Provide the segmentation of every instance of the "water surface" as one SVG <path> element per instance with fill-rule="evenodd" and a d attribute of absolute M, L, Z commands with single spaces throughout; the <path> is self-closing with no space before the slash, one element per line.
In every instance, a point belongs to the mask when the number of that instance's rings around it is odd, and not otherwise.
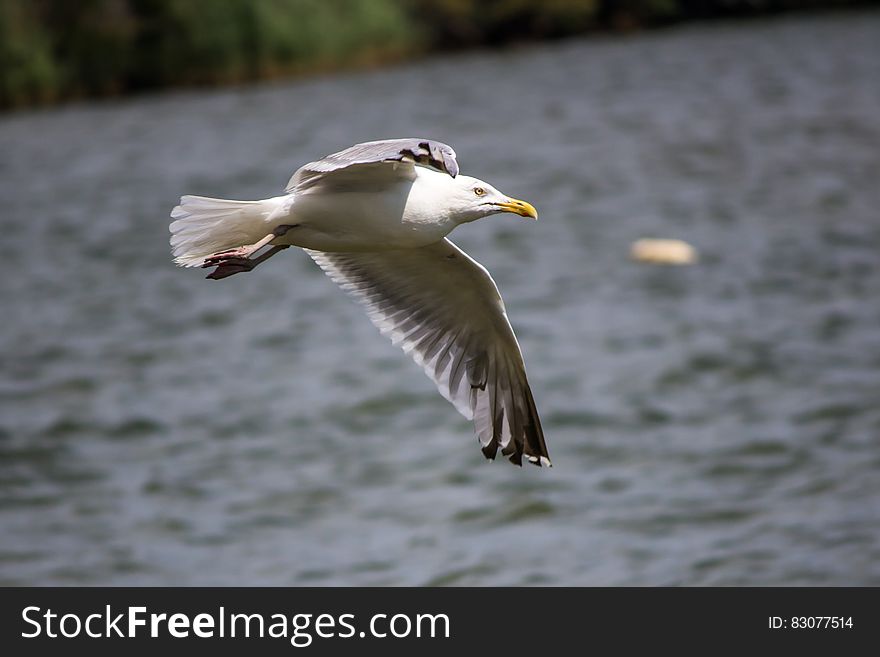
<path fill-rule="evenodd" d="M 585 40 L 428 60 L 391 70 L 224 91 L 196 91 L 8 116 L 0 120 L 4 322 L 0 337 L 0 582 L 7 584 L 619 585 L 880 584 L 880 14 L 855 14 L 696 26 L 624 38 Z M 216 283 L 170 265 L 166 216 L 182 193 L 257 199 L 277 194 L 299 164 L 360 140 L 430 135 L 456 147 L 463 170 L 539 207 L 539 223 L 499 215 L 461 228 L 452 237 L 495 274 L 520 339 L 555 465 L 550 471 L 484 462 L 469 425 L 302 253 L 286 252 L 252 273 Z M 629 243 L 644 236 L 686 238 L 702 252 L 697 267 L 663 268 L 628 261 Z"/>

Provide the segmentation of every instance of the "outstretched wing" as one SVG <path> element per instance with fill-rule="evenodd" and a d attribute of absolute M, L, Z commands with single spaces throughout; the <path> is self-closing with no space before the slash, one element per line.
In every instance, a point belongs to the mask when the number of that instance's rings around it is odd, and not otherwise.
<path fill-rule="evenodd" d="M 466 417 L 474 420 L 476 432 L 487 458 L 494 459 L 498 448 L 514 463 L 521 465 L 523 453 L 535 465 L 549 466 L 550 462 L 539 418 L 528 382 L 520 349 L 507 317 L 502 299 L 492 278 L 482 266 L 448 240 L 444 240 L 423 248 L 364 253 L 329 253 L 307 250 L 320 267 L 347 292 L 364 305 L 372 322 L 421 365 L 443 395 Z"/>
<path fill-rule="evenodd" d="M 295 172 L 287 185 L 286 193 L 301 193 L 319 185 L 323 185 L 349 173 L 356 173 L 363 168 L 381 169 L 388 175 L 411 176 L 413 168 L 416 164 L 429 167 L 454 177 L 458 174 L 459 169 L 454 150 L 446 144 L 428 139 L 409 138 L 368 142 L 355 145 L 340 152 L 329 155 L 317 161 L 306 164 Z"/>

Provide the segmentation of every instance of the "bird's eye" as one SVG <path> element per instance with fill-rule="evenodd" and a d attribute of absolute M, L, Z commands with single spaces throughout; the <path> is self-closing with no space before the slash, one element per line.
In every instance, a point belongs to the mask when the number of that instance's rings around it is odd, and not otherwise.
<path fill-rule="evenodd" d="M 480 197 L 484 196 L 486 192 L 485 192 L 484 188 L 480 187 L 475 187 L 474 190 L 473 190 L 476 196 Z"/>

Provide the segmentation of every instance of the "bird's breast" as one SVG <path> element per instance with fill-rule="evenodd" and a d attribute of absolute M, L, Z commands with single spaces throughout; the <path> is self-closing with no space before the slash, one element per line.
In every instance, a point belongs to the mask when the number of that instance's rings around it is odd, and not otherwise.
<path fill-rule="evenodd" d="M 374 251 L 401 248 L 415 248 L 436 242 L 446 236 L 455 225 L 445 221 L 442 216 L 431 217 L 430 212 L 411 200 L 411 185 L 401 184 L 379 192 L 340 192 L 329 194 L 303 194 L 294 198 L 287 221 L 297 226 L 276 243 L 287 243 L 306 248 L 324 251 Z"/>

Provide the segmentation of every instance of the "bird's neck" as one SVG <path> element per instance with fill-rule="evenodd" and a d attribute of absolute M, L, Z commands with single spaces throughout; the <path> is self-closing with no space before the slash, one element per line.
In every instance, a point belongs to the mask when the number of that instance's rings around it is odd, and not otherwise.
<path fill-rule="evenodd" d="M 420 224 L 437 224 L 446 228 L 447 232 L 452 230 L 456 225 L 475 219 L 462 215 L 454 201 L 457 197 L 458 192 L 454 179 L 447 174 L 438 172 L 422 167 L 416 167 L 416 178 L 413 184 L 407 201 L 405 213 L 407 221 Z"/>

